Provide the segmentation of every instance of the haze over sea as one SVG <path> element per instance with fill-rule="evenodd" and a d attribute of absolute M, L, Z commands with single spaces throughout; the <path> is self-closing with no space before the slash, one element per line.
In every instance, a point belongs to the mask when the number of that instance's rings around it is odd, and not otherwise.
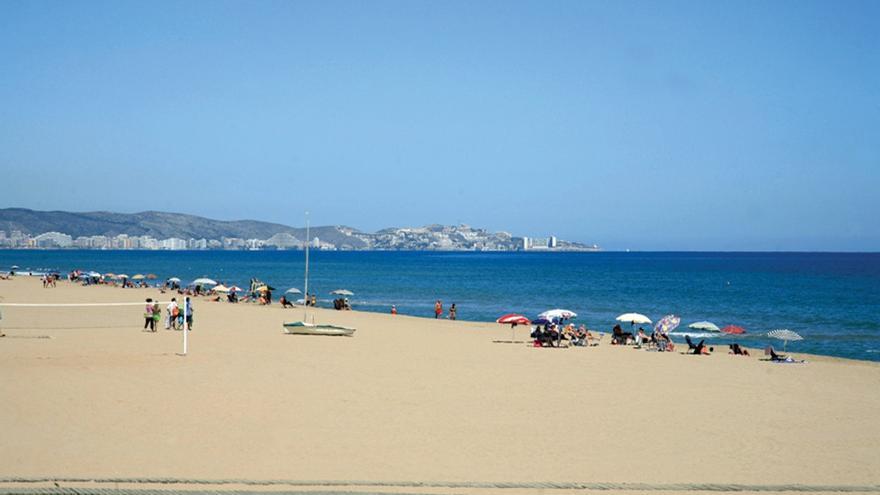
<path fill-rule="evenodd" d="M 735 324 L 744 327 L 749 333 L 736 341 L 758 348 L 774 342 L 764 335 L 771 329 L 788 328 L 799 332 L 806 340 L 789 345 L 789 350 L 880 362 L 880 326 L 875 313 L 880 304 L 880 253 L 725 253 L 709 252 L 651 253 L 647 252 L 561 253 L 382 252 L 311 252 L 310 289 L 327 305 L 332 297 L 328 292 L 341 288 L 352 290 L 355 310 L 387 312 L 394 303 L 401 314 L 431 317 L 434 301 L 441 298 L 445 308 L 456 302 L 459 320 L 492 321 L 503 313 L 520 312 L 532 317 L 545 310 L 558 307 L 573 310 L 589 328 L 608 332 L 621 312 L 640 312 L 655 320 L 672 312 L 683 317 L 679 333 L 692 321 L 709 320 L 720 326 Z M 23 269 L 81 269 L 120 273 L 156 273 L 162 279 L 176 275 L 186 282 L 202 276 L 245 287 L 252 276 L 276 286 L 275 298 L 291 287 L 303 288 L 304 258 L 302 251 L 116 251 L 60 250 L 56 251 L 0 251 L 0 271 L 17 264 Z M 715 346 L 729 342 L 726 336 L 702 334 Z"/>

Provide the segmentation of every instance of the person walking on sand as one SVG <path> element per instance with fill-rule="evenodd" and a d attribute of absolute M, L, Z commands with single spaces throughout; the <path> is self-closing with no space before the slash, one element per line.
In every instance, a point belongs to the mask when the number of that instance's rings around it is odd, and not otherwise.
<path fill-rule="evenodd" d="M 177 330 L 177 319 L 179 312 L 178 304 L 177 303 L 176 298 L 172 298 L 166 309 L 166 320 L 165 329 L 168 330 L 173 329 Z"/>
<path fill-rule="evenodd" d="M 391 309 L 391 313 L 392 315 L 396 315 L 397 313 L 397 309 L 395 305 L 392 305 Z"/>
<path fill-rule="evenodd" d="M 157 331 L 161 318 L 161 312 L 158 300 L 153 302 L 152 315 L 153 320 L 152 331 L 155 332 Z"/>
<path fill-rule="evenodd" d="M 187 327 L 191 332 L 193 325 L 193 313 L 194 311 L 190 297 L 186 297 L 185 302 L 185 318 Z"/>
<path fill-rule="evenodd" d="M 144 316 L 145 320 L 144 326 L 144 330 L 150 329 L 150 331 L 154 331 L 153 308 L 152 299 L 147 297 Z"/>
<path fill-rule="evenodd" d="M 457 311 L 456 304 L 452 303 L 451 307 L 449 309 L 449 314 L 448 316 L 450 320 L 456 320 L 457 316 Z"/>
<path fill-rule="evenodd" d="M 439 319 L 440 316 L 443 312 L 442 304 L 441 300 L 437 300 L 435 304 L 434 310 L 435 314 L 435 319 Z"/>

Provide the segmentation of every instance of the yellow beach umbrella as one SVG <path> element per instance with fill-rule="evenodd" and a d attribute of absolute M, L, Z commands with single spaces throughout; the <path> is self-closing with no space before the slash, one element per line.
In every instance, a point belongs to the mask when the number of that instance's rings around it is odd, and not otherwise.
<path fill-rule="evenodd" d="M 145 278 L 145 276 L 141 274 L 137 274 L 132 277 L 132 280 L 141 280 Z"/>

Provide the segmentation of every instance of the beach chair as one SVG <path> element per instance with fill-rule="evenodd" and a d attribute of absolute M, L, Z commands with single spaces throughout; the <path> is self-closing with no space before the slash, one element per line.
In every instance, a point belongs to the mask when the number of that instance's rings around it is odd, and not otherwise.
<path fill-rule="evenodd" d="M 777 354 L 772 346 L 768 346 L 765 351 L 765 354 L 770 356 L 770 361 L 785 361 L 789 358 L 787 355 L 783 355 Z"/>
<path fill-rule="evenodd" d="M 701 340 L 699 344 L 694 344 L 689 335 L 685 335 L 685 339 L 688 345 L 688 353 L 700 354 L 704 346 L 705 340 Z"/>

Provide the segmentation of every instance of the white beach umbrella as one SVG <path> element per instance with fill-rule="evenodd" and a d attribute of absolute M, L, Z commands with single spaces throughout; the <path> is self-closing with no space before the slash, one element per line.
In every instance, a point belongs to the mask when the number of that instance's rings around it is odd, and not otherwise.
<path fill-rule="evenodd" d="M 698 321 L 700 322 L 695 322 L 688 325 L 688 328 L 710 332 L 720 332 L 720 328 L 712 322 L 706 321 Z"/>
<path fill-rule="evenodd" d="M 237 286 L 233 285 L 234 286 L 230 286 L 228 289 L 229 292 L 239 292 L 243 291 L 243 289 Z"/>
<path fill-rule="evenodd" d="M 619 315 L 616 319 L 617 321 L 630 323 L 631 325 L 638 324 L 652 324 L 652 322 L 649 318 L 644 315 L 637 313 L 626 313 Z"/>
<path fill-rule="evenodd" d="M 116 277 L 116 278 L 121 279 L 127 279 L 130 277 L 126 274 L 118 274 Z"/>
<path fill-rule="evenodd" d="M 352 296 L 355 294 L 354 293 L 348 290 L 342 289 L 338 289 L 333 291 L 332 290 L 331 294 L 345 296 Z"/>
<path fill-rule="evenodd" d="M 287 290 L 286 293 L 291 294 L 300 294 L 303 292 L 297 288 L 291 288 Z"/>
<path fill-rule="evenodd" d="M 230 289 L 227 287 L 221 284 L 216 286 L 215 285 L 214 290 L 217 292 L 228 292 Z"/>
<path fill-rule="evenodd" d="M 194 286 L 195 285 L 217 285 L 217 282 L 211 279 L 207 278 L 199 278 L 193 281 Z"/>
<path fill-rule="evenodd" d="M 552 309 L 539 314 L 538 317 L 543 318 L 550 320 L 557 319 L 570 319 L 578 317 L 575 312 L 565 309 L 558 309 Z"/>
<path fill-rule="evenodd" d="M 178 283 L 182 280 L 180 278 L 174 277 L 170 277 L 172 278 L 168 278 L 167 281 L 170 282 Z"/>
<path fill-rule="evenodd" d="M 779 329 L 768 332 L 767 336 L 781 340 L 784 342 L 784 353 L 788 341 L 799 341 L 804 339 L 797 333 L 791 330 L 785 329 Z"/>

